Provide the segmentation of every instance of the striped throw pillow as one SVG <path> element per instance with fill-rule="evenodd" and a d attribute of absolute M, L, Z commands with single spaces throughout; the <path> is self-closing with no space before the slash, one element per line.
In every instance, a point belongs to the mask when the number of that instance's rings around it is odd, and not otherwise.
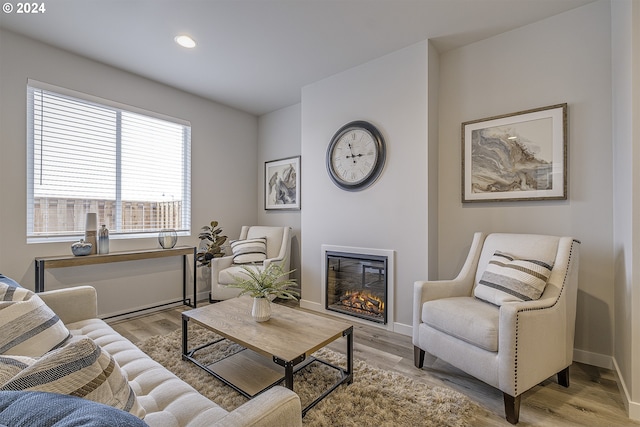
<path fill-rule="evenodd" d="M 113 358 L 90 338 L 82 338 L 59 349 L 53 350 L 41 357 L 29 360 L 25 358 L 16 359 L 16 362 L 24 364 L 24 368 L 10 379 L 0 386 L 0 391 L 37 391 L 64 394 L 83 398 L 108 405 L 131 413 L 140 418 L 144 417 L 145 411 L 137 401 L 137 397 L 128 382 L 126 375 Z M 11 360 L 12 356 L 4 356 L 5 364 L 7 359 Z"/>
<path fill-rule="evenodd" d="M 254 238 L 242 240 L 235 240 L 230 243 L 233 256 L 233 264 L 251 264 L 262 263 L 266 258 L 266 237 L 262 237 L 260 238 Z"/>
<path fill-rule="evenodd" d="M 7 354 L 37 357 L 41 356 L 47 352 L 62 345 L 71 334 L 59 318 L 44 302 L 38 295 L 27 289 L 20 287 L 9 286 L 4 283 L 0 283 L 0 354 Z"/>
<path fill-rule="evenodd" d="M 474 291 L 475 297 L 499 306 L 506 302 L 538 300 L 540 298 L 545 288 L 553 266 L 549 263 L 537 260 L 521 259 L 496 250 Z"/>

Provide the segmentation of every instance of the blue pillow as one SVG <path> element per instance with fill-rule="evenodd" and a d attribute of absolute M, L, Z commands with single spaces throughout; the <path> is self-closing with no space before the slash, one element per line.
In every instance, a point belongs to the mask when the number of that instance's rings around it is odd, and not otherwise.
<path fill-rule="evenodd" d="M 53 393 L 21 391 L 1 391 L 0 396 L 0 426 L 23 427 L 149 427 L 145 422 L 131 414 L 110 406 L 73 396 Z"/>
<path fill-rule="evenodd" d="M 21 287 L 17 282 L 10 278 L 0 273 L 0 283 L 1 283 L 10 287 Z"/>

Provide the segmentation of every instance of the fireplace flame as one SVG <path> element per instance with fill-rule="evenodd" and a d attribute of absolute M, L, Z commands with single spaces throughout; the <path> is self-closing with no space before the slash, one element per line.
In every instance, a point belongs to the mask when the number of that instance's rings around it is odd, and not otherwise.
<path fill-rule="evenodd" d="M 345 292 L 340 298 L 340 305 L 356 310 L 361 310 L 376 315 L 380 315 L 384 313 L 384 301 L 378 297 L 366 291 L 358 291 L 350 290 Z"/>

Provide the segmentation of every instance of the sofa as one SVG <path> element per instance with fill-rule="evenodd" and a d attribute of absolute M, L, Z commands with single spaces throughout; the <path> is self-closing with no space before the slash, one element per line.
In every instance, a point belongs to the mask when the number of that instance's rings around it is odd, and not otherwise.
<path fill-rule="evenodd" d="M 125 380 L 135 394 L 136 404 L 138 409 L 137 416 L 150 427 L 249 426 L 302 426 L 300 398 L 292 391 L 280 386 L 273 387 L 232 411 L 228 412 L 207 398 L 149 357 L 132 343 L 119 334 L 105 322 L 97 317 L 97 295 L 95 289 L 89 286 L 78 287 L 49 291 L 36 294 L 59 318 L 70 333 L 72 339 L 80 337 L 86 341 L 87 337 L 112 358 L 124 373 Z M 14 396 L 3 390 L 5 403 L 0 402 L 0 425 L 3 425 L 2 410 L 8 407 Z M 84 424 L 55 424 L 55 426 L 80 425 Z M 35 397 L 26 395 L 24 399 Z M 87 400 L 87 404 L 95 402 Z"/>

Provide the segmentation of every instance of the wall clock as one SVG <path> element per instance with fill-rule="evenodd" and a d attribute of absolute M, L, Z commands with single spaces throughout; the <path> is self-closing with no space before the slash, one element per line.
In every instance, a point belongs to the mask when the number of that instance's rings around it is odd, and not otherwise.
<path fill-rule="evenodd" d="M 326 160 L 327 171 L 334 184 L 345 190 L 356 191 L 364 189 L 371 185 L 379 176 L 384 166 L 386 155 L 386 148 L 384 140 L 377 128 L 367 121 L 353 121 L 342 126 L 333 136 L 327 149 Z"/>

